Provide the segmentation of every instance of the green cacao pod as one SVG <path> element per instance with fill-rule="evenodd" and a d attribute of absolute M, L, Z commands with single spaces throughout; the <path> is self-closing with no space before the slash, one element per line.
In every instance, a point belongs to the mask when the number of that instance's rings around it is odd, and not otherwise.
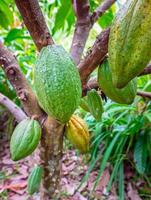
<path fill-rule="evenodd" d="M 41 166 L 37 166 L 33 168 L 28 178 L 28 182 L 27 187 L 28 193 L 31 195 L 35 193 L 36 192 L 38 192 L 40 185 L 43 173 L 43 168 Z"/>
<path fill-rule="evenodd" d="M 106 59 L 100 67 L 99 65 L 98 74 L 98 83 L 100 87 L 105 94 L 107 96 L 112 100 L 118 103 L 125 104 L 130 104 L 134 101 L 135 95 L 136 97 L 137 87 L 136 78 L 129 82 L 125 87 L 121 89 L 115 88 L 112 81 L 112 75 L 109 67 L 108 62 Z"/>
<path fill-rule="evenodd" d="M 90 112 L 87 100 L 87 96 L 86 96 L 82 98 L 81 99 L 80 107 L 87 112 Z"/>
<path fill-rule="evenodd" d="M 151 16 L 151 0 L 128 0 L 119 11 L 115 19 L 111 28 L 109 40 L 109 62 L 112 74 L 113 83 L 116 88 L 121 88 L 127 85 L 129 81 L 135 77 L 142 72 L 151 59 L 151 22 L 150 24 Z"/>
<path fill-rule="evenodd" d="M 16 127 L 11 137 L 10 144 L 10 148 L 11 156 L 12 160 L 16 161 L 28 156 L 29 155 L 35 150 L 40 140 L 41 136 L 41 128 L 38 122 L 38 121 L 31 119 L 25 119 L 19 123 Z"/>
<path fill-rule="evenodd" d="M 86 124 L 83 119 L 75 115 L 72 115 L 71 119 L 69 121 L 66 125 L 65 129 L 66 135 L 68 139 L 71 143 L 74 146 L 82 153 L 87 153 L 89 150 L 89 143 L 90 137 L 87 125 Z"/>
<path fill-rule="evenodd" d="M 53 117 L 63 123 L 67 122 L 77 107 L 79 106 L 81 97 L 81 84 L 80 77 L 78 71 L 69 54 L 65 51 L 63 47 L 56 45 L 48 46 L 43 48 L 40 53 L 35 66 L 34 77 L 34 83 L 37 96 L 39 102 L 44 111 L 49 115 Z"/>
<path fill-rule="evenodd" d="M 103 106 L 101 97 L 99 95 L 95 89 L 92 89 L 92 90 L 88 92 L 87 97 L 88 95 L 88 103 L 90 111 L 90 112 L 97 121 L 100 121 L 102 116 L 103 110 Z"/>

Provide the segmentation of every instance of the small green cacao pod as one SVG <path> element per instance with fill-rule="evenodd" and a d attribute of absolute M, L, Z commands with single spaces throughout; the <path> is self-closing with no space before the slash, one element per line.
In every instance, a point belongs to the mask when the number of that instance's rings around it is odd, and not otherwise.
<path fill-rule="evenodd" d="M 33 168 L 28 178 L 28 182 L 27 187 L 28 193 L 31 195 L 35 193 L 36 192 L 38 192 L 40 185 L 43 173 L 43 168 L 41 166 L 37 166 Z"/>
<path fill-rule="evenodd" d="M 120 89 L 116 88 L 113 84 L 112 79 L 112 75 L 110 70 L 109 65 L 107 60 L 106 59 L 100 67 L 99 65 L 98 74 L 98 83 L 100 87 L 105 94 L 107 96 L 112 100 L 118 103 L 123 104 L 129 104 L 133 103 L 135 97 L 137 92 L 137 87 L 136 78 L 129 82 L 124 88 Z"/>
<path fill-rule="evenodd" d="M 90 112 L 87 100 L 87 96 L 86 96 L 82 98 L 81 99 L 80 107 L 87 112 Z"/>
<path fill-rule="evenodd" d="M 89 150 L 89 143 L 90 137 L 87 125 L 86 124 L 83 119 L 75 115 L 72 115 L 72 116 L 68 123 L 66 124 L 65 129 L 66 136 L 73 146 L 77 148 L 81 153 L 87 153 Z"/>
<path fill-rule="evenodd" d="M 38 121 L 31 119 L 25 119 L 19 123 L 16 127 L 11 137 L 10 144 L 10 148 L 11 156 L 12 160 L 17 161 L 28 156 L 29 155 L 35 150 L 40 140 L 41 136 L 41 128 L 38 122 Z"/>
<path fill-rule="evenodd" d="M 109 39 L 109 60 L 112 76 L 114 86 L 118 88 L 122 88 L 127 85 L 129 81 L 133 79 L 142 72 L 151 59 L 151 22 L 150 24 L 151 16 L 151 0 L 127 0 L 125 4 L 121 8 L 117 14 L 115 19 L 111 28 Z"/>
<path fill-rule="evenodd" d="M 49 45 L 41 49 L 39 56 L 37 60 L 34 71 L 34 84 L 39 104 L 47 114 L 53 117 L 63 123 L 67 122 L 70 118 L 73 113 L 76 109 L 79 106 L 82 92 L 81 86 L 81 82 L 78 70 L 77 69 L 69 54 L 65 50 L 62 46 L 56 45 Z"/>
<path fill-rule="evenodd" d="M 90 111 L 90 112 L 94 118 L 98 121 L 100 121 L 102 116 L 103 110 L 103 106 L 101 97 L 99 95 L 95 89 L 93 89 L 87 93 L 88 99 L 88 103 Z"/>

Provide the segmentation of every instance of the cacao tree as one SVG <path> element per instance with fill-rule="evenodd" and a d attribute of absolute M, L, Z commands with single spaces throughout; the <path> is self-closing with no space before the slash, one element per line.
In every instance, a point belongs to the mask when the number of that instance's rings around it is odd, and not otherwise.
<path fill-rule="evenodd" d="M 136 94 L 145 97 L 151 98 L 151 94 L 147 92 L 136 91 L 136 82 L 135 77 L 151 73 L 151 67 L 147 65 L 150 60 L 150 33 L 149 16 L 150 18 L 150 1 L 140 1 L 130 0 L 122 7 L 113 23 L 110 35 L 110 27 L 103 29 L 88 52 L 85 57 L 83 56 L 86 44 L 90 31 L 93 26 L 117 0 L 105 0 L 100 3 L 97 8 L 93 8 L 93 1 L 83 0 L 72 0 L 72 7 L 76 18 L 75 29 L 70 50 L 72 61 L 69 55 L 62 47 L 58 47 L 52 38 L 53 30 L 51 30 L 51 34 L 46 24 L 45 18 L 40 7 L 38 0 L 28 0 L 24 1 L 18 0 L 14 1 L 19 11 L 23 21 L 33 40 L 39 54 L 35 68 L 35 92 L 25 77 L 20 68 L 18 61 L 12 52 L 0 41 L 0 64 L 12 86 L 16 92 L 17 96 L 21 103 L 21 108 L 0 92 L 0 103 L 6 107 L 13 115 L 19 124 L 25 121 L 31 121 L 33 126 L 34 122 L 38 123 L 38 135 L 36 138 L 37 144 L 40 139 L 40 163 L 43 169 L 42 182 L 42 186 L 40 192 L 41 199 L 55 199 L 59 198 L 59 188 L 64 132 L 65 128 L 70 139 L 80 126 L 82 137 L 86 142 L 84 150 L 78 141 L 74 141 L 76 146 L 80 145 L 81 151 L 88 151 L 87 142 L 89 137 L 88 132 L 83 124 L 78 118 L 71 116 L 80 103 L 81 93 L 84 97 L 90 89 L 102 90 L 111 100 L 129 104 L 133 101 Z M 88 110 L 90 106 L 90 111 L 96 118 L 100 118 L 103 111 L 101 100 L 94 92 L 92 96 L 88 96 Z M 99 74 L 98 81 L 90 78 L 91 73 L 99 66 Z M 12 16 L 9 18 L 5 12 L 6 21 L 2 23 L 7 26 Z M 141 21 L 143 24 L 139 32 L 135 32 L 134 27 L 139 29 Z M 31 153 L 35 148 L 34 144 L 29 150 L 26 155 Z M 52 83 L 58 80 L 58 84 L 53 89 Z M 50 65 L 50 71 L 45 70 L 45 65 Z M 131 65 L 134 67 L 135 72 L 131 73 Z M 25 137 L 26 130 L 23 130 L 23 141 Z M 78 121 L 80 125 L 78 128 L 74 123 Z M 109 63 L 106 64 L 109 50 Z M 137 14 L 131 18 L 135 9 Z M 42 131 L 40 138 L 39 123 Z M 29 136 L 32 141 L 32 131 Z M 12 144 L 12 153 L 14 146 L 14 141 Z M 12 15 L 9 9 L 7 14 Z M 19 156 L 24 157 L 19 151 Z M 18 154 L 14 159 L 19 159 Z M 60 80 L 63 90 L 61 91 Z M 30 188 L 32 193 L 35 190 Z M 69 5 L 67 0 L 65 5 Z M 93 105 L 92 106 L 92 102 L 97 102 Z M 141 18 L 137 19 L 138 15 Z M 127 15 L 128 10 L 130 14 Z M 114 80 L 112 84 L 112 77 Z M 60 7 L 60 10 L 64 8 Z"/>

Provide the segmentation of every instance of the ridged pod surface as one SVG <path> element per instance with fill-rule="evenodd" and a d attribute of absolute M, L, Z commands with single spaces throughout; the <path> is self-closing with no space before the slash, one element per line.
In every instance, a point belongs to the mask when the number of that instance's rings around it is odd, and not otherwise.
<path fill-rule="evenodd" d="M 102 114 L 104 110 L 103 107 L 102 100 L 101 98 L 95 89 L 93 89 L 87 93 L 88 98 L 88 102 L 89 108 L 91 113 L 97 121 L 100 121 L 101 119 Z"/>
<path fill-rule="evenodd" d="M 41 136 L 41 128 L 38 122 L 38 121 L 31 119 L 25 119 L 19 123 L 16 127 L 11 137 L 10 144 L 10 148 L 11 156 L 12 160 L 17 161 L 28 156 L 29 155 L 35 150 L 40 140 Z"/>
<path fill-rule="evenodd" d="M 70 56 L 64 49 L 62 46 L 55 45 L 49 46 L 43 48 L 41 51 L 36 63 L 34 73 L 34 83 L 37 96 L 39 102 L 44 111 L 49 115 L 53 117 L 63 123 L 67 122 L 77 107 L 79 106 L 81 97 L 81 83 L 79 74 L 77 69 Z"/>
<path fill-rule="evenodd" d="M 66 125 L 65 129 L 66 135 L 68 139 L 71 143 L 74 146 L 82 153 L 87 153 L 89 150 L 89 143 L 90 137 L 87 125 L 86 124 L 83 119 L 75 115 L 72 115 L 71 119 L 69 121 Z"/>
<path fill-rule="evenodd" d="M 28 182 L 27 187 L 28 193 L 31 195 L 35 193 L 36 192 L 38 192 L 40 185 L 43 173 L 43 168 L 41 166 L 37 166 L 33 168 L 28 178 Z"/>
<path fill-rule="evenodd" d="M 110 67 L 112 72 L 112 76 L 114 87 L 121 88 L 127 85 L 130 80 L 131 80 L 143 71 L 143 70 L 147 65 L 151 59 L 151 4 L 151 0 L 128 0 L 119 11 L 115 19 L 111 28 L 109 40 L 109 59 Z"/>
<path fill-rule="evenodd" d="M 120 89 L 116 88 L 113 84 L 112 79 L 112 75 L 109 67 L 108 62 L 106 59 L 103 64 L 100 67 L 99 65 L 98 74 L 98 83 L 100 87 L 105 94 L 107 96 L 112 100 L 118 103 L 125 104 L 129 104 L 133 103 L 135 97 L 137 92 L 137 87 L 136 78 L 129 82 L 124 88 Z"/>

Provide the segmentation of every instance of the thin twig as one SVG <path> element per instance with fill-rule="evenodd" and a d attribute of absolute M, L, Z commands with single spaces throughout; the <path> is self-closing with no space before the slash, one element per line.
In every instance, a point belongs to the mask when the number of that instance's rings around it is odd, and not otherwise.
<path fill-rule="evenodd" d="M 12 101 L 7 97 L 0 93 L 0 104 L 1 104 L 7 108 L 12 114 L 16 119 L 18 123 L 19 122 L 26 118 L 27 117 L 26 115 L 20 107 L 19 107 Z"/>
<path fill-rule="evenodd" d="M 93 24 L 99 19 L 97 18 L 101 17 L 116 1 L 117 0 L 105 0 L 93 13 L 91 16 L 92 25 Z"/>
<path fill-rule="evenodd" d="M 151 99 L 151 92 L 137 91 L 137 95 L 144 97 L 146 97 L 150 99 Z"/>
<path fill-rule="evenodd" d="M 54 43 L 52 37 L 51 37 L 47 26 L 43 15 L 39 5 L 38 0 L 15 0 L 15 2 L 18 8 L 26 26 L 37 47 L 38 51 L 39 50 L 43 47 L 49 45 L 47 44 L 52 44 Z"/>
<path fill-rule="evenodd" d="M 143 71 L 143 72 L 138 75 L 141 76 L 151 74 L 151 64 L 149 64 Z"/>
<path fill-rule="evenodd" d="M 43 112 L 39 106 L 35 95 L 32 90 L 28 82 L 20 70 L 16 59 L 14 55 L 6 48 L 0 42 L 0 64 L 5 72 L 7 77 L 12 85 L 16 91 L 18 97 L 21 101 L 23 105 L 23 107 L 25 111 L 28 116 L 32 116 L 35 115 L 39 116 L 43 115 Z"/>
<path fill-rule="evenodd" d="M 87 92 L 88 91 L 92 89 L 98 89 L 99 88 L 98 83 L 96 79 L 97 78 L 91 78 L 87 83 L 87 85 L 83 91 L 83 96 L 85 96 Z M 148 92 L 140 91 L 138 89 L 137 94 L 139 96 L 146 97 L 150 99 L 151 99 L 151 92 Z"/>

